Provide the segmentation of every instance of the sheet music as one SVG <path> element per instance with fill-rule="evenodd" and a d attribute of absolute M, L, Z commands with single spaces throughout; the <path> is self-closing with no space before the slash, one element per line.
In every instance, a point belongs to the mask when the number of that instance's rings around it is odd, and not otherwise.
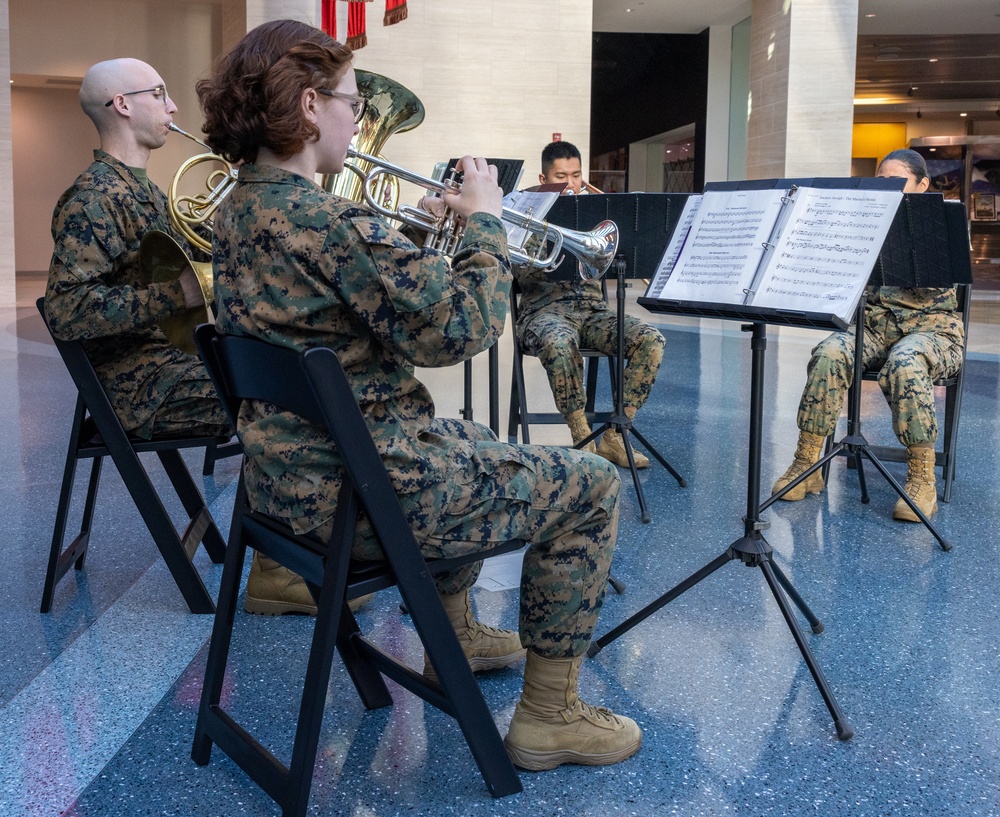
<path fill-rule="evenodd" d="M 657 295 L 659 299 L 703 302 L 742 303 L 764 253 L 764 246 L 770 236 L 787 191 L 782 189 L 762 190 L 709 191 L 704 194 L 677 260 L 666 273 Z"/>
<path fill-rule="evenodd" d="M 852 319 L 859 298 L 870 275 L 902 196 L 898 191 L 858 190 L 830 190 L 801 187 L 796 194 L 788 220 L 788 226 L 776 241 L 771 259 L 752 300 L 754 306 L 777 309 L 834 314 L 848 322 Z"/>
<path fill-rule="evenodd" d="M 532 190 L 514 191 L 503 198 L 504 207 L 538 220 L 542 220 L 559 196 L 559 190 L 565 187 L 565 183 L 557 185 L 546 185 L 541 187 L 554 187 L 555 191 L 540 190 L 537 188 Z M 524 228 L 515 226 L 505 220 L 504 224 L 507 234 L 509 248 L 522 250 L 530 235 L 529 231 Z"/>
<path fill-rule="evenodd" d="M 647 297 L 659 297 L 662 290 L 673 270 L 690 232 L 691 227 L 702 201 L 702 195 L 692 195 L 687 198 L 680 218 L 646 293 Z"/>

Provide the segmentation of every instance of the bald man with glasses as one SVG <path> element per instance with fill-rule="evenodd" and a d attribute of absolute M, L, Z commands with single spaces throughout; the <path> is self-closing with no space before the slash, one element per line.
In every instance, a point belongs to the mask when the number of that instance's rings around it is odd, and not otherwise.
<path fill-rule="evenodd" d="M 152 66 L 135 59 L 116 59 L 95 64 L 86 73 L 80 91 L 81 107 L 96 127 L 100 140 L 93 162 L 58 200 L 51 223 L 54 245 L 45 297 L 46 320 L 57 338 L 81 341 L 126 431 L 142 438 L 175 433 L 215 436 L 232 433 L 227 418 L 199 359 L 172 346 L 158 326 L 161 320 L 190 308 L 205 308 L 198 280 L 189 266 L 168 282 L 139 285 L 139 244 L 150 230 L 167 232 L 193 257 L 194 253 L 170 223 L 165 194 L 147 178 L 146 168 L 151 152 L 164 144 L 176 109 L 162 79 Z"/>

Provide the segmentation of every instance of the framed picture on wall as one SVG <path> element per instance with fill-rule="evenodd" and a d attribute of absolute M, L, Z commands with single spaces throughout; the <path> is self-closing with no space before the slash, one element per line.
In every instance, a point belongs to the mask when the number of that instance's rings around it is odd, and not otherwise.
<path fill-rule="evenodd" d="M 973 215 L 976 220 L 996 220 L 997 216 L 996 209 L 996 194 L 992 193 L 977 192 L 973 194 Z"/>

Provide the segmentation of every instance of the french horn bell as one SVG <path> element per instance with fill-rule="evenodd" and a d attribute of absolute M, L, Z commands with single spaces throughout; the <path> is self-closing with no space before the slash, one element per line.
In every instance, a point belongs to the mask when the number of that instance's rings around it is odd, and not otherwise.
<path fill-rule="evenodd" d="M 194 339 L 195 327 L 210 320 L 208 309 L 214 298 L 213 285 L 213 272 L 211 262 L 192 261 L 177 241 L 164 231 L 152 230 L 144 235 L 140 243 L 138 267 L 138 285 L 144 287 L 157 283 L 167 283 L 176 281 L 187 266 L 191 267 L 198 281 L 204 301 L 202 306 L 184 309 L 160 321 L 158 325 L 172 345 L 187 354 L 196 354 Z"/>

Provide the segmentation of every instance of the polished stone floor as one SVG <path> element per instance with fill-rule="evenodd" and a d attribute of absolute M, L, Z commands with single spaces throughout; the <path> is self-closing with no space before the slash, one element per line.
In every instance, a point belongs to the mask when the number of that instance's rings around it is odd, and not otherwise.
<path fill-rule="evenodd" d="M 585 662 L 580 685 L 586 698 L 635 717 L 645 732 L 641 752 L 619 766 L 522 773 L 523 794 L 492 801 L 454 723 L 403 691 L 390 709 L 366 712 L 336 658 L 308 813 L 357 817 L 535 814 L 749 817 L 765 815 L 986 817 L 1000 814 L 1000 592 L 1000 473 L 1000 313 L 994 292 L 980 292 L 973 314 L 954 497 L 932 520 L 954 547 L 946 554 L 924 527 L 890 520 L 895 493 L 877 473 L 869 473 L 870 504 L 861 505 L 856 474 L 837 461 L 826 493 L 795 503 L 781 502 L 764 513 L 775 560 L 825 625 L 824 633 L 805 637 L 856 735 L 843 743 L 760 571 L 732 561 Z M 0 420 L 7 429 L 2 456 L 4 546 L 0 569 L 0 815 L 177 815 L 181 816 L 274 815 L 279 811 L 219 750 L 204 768 L 190 760 L 191 738 L 212 618 L 189 614 L 113 468 L 105 469 L 88 566 L 61 582 L 51 614 L 37 612 L 74 397 L 71 383 L 26 293 L 17 309 L 0 310 Z M 637 427 L 688 481 L 683 489 L 657 464 L 641 476 L 653 521 L 642 524 L 627 471 L 614 575 L 627 585 L 624 595 L 608 594 L 597 632 L 605 633 L 717 556 L 742 534 L 746 510 L 750 340 L 735 322 L 654 316 L 631 306 L 661 327 L 667 338 L 667 361 Z M 287 758 L 312 620 L 264 618 L 239 614 L 226 698 L 262 740 Z M 762 484 L 766 487 L 785 469 L 795 444 L 794 415 L 809 350 L 821 332 L 769 327 L 765 368 Z M 393 592 L 385 591 L 358 616 L 390 649 L 419 663 L 421 650 Z M 519 694 L 518 670 L 482 676 L 482 689 L 503 733 Z M 227 459 L 202 483 L 217 521 L 228 527 L 238 464 Z M 516 590 L 479 588 L 473 594 L 482 620 L 515 626 Z M 461 407 L 461 368 L 423 373 L 446 416 Z M 865 389 L 863 430 L 873 443 L 893 441 L 881 394 Z M 487 418 L 485 366 L 476 360 L 475 418 Z M 533 405 L 543 407 L 549 394 L 539 368 L 528 367 Z M 535 428 L 532 442 L 568 443 L 564 428 Z M 196 562 L 213 593 L 222 571 L 199 552 Z M 501 352 L 502 398 L 508 385 L 509 346 Z"/>

